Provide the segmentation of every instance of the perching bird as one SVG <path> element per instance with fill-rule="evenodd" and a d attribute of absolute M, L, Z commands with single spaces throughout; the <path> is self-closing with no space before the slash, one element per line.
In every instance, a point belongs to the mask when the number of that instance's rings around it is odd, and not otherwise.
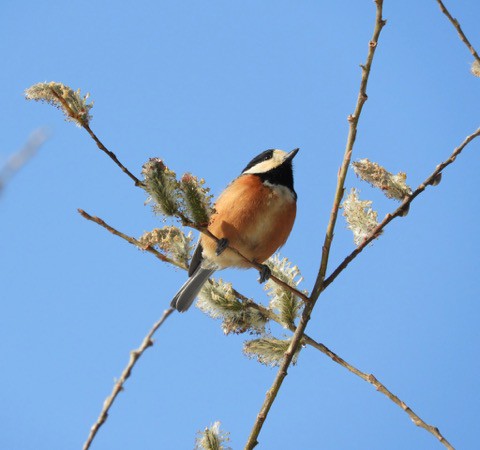
<path fill-rule="evenodd" d="M 221 241 L 218 243 L 206 235 L 202 234 L 191 261 L 188 272 L 189 278 L 172 300 L 171 306 L 182 312 L 186 311 L 191 305 L 209 277 L 217 270 L 229 267 L 246 268 L 250 266 L 227 246 L 233 247 L 245 257 L 261 264 L 286 242 L 293 226 L 296 214 L 296 193 L 294 189 L 292 161 L 299 149 L 294 150 L 288 153 L 277 149 L 272 149 L 263 152 L 252 160 L 245 168 L 239 177 L 229 184 L 215 203 L 215 212 L 210 219 L 208 230 Z M 265 281 L 271 275 L 268 268 L 265 264 L 261 273 L 260 282 Z"/>

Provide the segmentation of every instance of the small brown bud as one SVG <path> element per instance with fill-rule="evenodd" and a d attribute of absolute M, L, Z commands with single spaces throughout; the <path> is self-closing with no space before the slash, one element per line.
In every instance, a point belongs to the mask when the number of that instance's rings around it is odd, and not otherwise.
<path fill-rule="evenodd" d="M 440 172 L 431 180 L 430 185 L 435 186 L 436 186 L 441 183 L 442 177 L 442 173 Z"/>

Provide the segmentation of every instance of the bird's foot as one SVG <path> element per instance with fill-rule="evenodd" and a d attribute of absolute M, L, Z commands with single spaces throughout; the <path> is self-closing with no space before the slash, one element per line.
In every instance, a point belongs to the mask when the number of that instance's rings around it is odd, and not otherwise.
<path fill-rule="evenodd" d="M 267 281 L 271 276 L 272 275 L 271 270 L 267 265 L 263 264 L 261 265 L 261 269 L 259 270 L 260 276 L 259 280 L 258 280 L 261 284 Z"/>
<path fill-rule="evenodd" d="M 216 254 L 218 256 L 225 251 L 229 244 L 228 239 L 224 238 L 220 238 L 217 243 Z"/>

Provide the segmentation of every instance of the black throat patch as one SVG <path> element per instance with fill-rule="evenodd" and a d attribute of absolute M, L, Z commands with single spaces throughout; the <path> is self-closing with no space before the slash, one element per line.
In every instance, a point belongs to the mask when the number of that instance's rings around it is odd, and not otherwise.
<path fill-rule="evenodd" d="M 279 166 L 264 173 L 254 174 L 257 176 L 264 182 L 270 183 L 274 185 L 279 185 L 284 186 L 288 188 L 292 191 L 294 198 L 297 199 L 297 195 L 294 189 L 294 187 L 292 161 L 288 161 L 283 164 Z"/>

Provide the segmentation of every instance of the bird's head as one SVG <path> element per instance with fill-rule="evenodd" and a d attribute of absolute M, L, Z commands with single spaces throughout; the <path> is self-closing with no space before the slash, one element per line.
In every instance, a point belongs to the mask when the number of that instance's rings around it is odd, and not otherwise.
<path fill-rule="evenodd" d="M 297 148 L 289 152 L 277 149 L 266 150 L 251 160 L 242 172 L 242 175 L 255 175 L 261 178 L 264 183 L 268 183 L 274 185 L 284 186 L 290 189 L 296 199 L 296 194 L 294 190 L 293 181 L 293 173 L 292 160 L 300 149 Z"/>
<path fill-rule="evenodd" d="M 292 169 L 292 160 L 298 152 L 298 148 L 288 152 L 277 149 L 270 149 L 263 152 L 251 160 L 242 172 L 242 174 L 253 174 L 260 175 L 279 168 L 283 166 L 287 169 Z"/>

